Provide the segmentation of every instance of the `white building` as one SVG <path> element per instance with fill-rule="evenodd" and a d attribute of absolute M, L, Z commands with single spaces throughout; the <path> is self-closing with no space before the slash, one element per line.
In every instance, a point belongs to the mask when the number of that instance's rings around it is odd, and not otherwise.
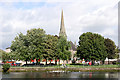
<path fill-rule="evenodd" d="M 8 48 L 6 48 L 5 52 L 7 52 L 7 53 L 11 52 L 11 50 L 9 46 Z"/>

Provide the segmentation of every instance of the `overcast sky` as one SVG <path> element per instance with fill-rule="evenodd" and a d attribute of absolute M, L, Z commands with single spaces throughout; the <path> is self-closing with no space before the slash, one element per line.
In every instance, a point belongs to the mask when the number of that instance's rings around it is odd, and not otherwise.
<path fill-rule="evenodd" d="M 118 0 L 62 0 L 64 1 L 58 0 L 36 0 L 36 2 L 35 2 L 32 0 L 29 1 L 29 2 L 26 0 L 13 0 L 13 2 L 7 2 L 10 0 L 1 0 L 0 3 L 0 48 L 4 50 L 5 48 L 10 47 L 11 43 L 11 41 L 13 41 L 16 35 L 21 32 L 26 35 L 26 31 L 29 29 L 36 28 L 41 28 L 45 30 L 47 34 L 56 35 L 60 34 L 59 33 L 60 28 L 61 12 L 63 8 L 64 18 L 64 22 L 68 39 L 74 42 L 78 43 L 79 37 L 82 33 L 88 32 L 92 32 L 100 34 L 106 38 L 108 38 L 112 39 L 115 43 L 117 46 L 118 44 Z"/>

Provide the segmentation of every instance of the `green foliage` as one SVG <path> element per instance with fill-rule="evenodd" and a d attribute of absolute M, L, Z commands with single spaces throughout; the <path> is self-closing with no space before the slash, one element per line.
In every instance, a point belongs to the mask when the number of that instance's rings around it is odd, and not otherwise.
<path fill-rule="evenodd" d="M 3 52 L 0 48 L 0 61 L 2 58 L 2 54 Z"/>
<path fill-rule="evenodd" d="M 68 51 L 70 48 L 70 42 L 67 41 L 66 38 L 65 38 L 61 36 L 58 41 L 57 48 L 59 49 L 57 50 L 59 54 L 56 54 L 60 56 L 58 57 L 62 59 L 62 60 L 66 60 L 70 59 L 71 53 L 72 52 Z"/>
<path fill-rule="evenodd" d="M 115 54 L 114 58 L 117 58 L 118 60 L 119 56 L 119 50 L 117 46 L 115 49 Z"/>
<path fill-rule="evenodd" d="M 51 60 L 55 57 L 57 48 L 56 47 L 58 39 L 57 37 L 50 35 L 46 35 L 44 42 L 42 45 L 43 47 L 43 53 L 42 54 L 45 59 L 47 59 Z"/>
<path fill-rule="evenodd" d="M 35 59 L 39 59 L 41 56 L 43 49 L 42 45 L 43 41 L 43 39 L 45 36 L 45 31 L 43 29 L 37 28 L 39 29 L 34 29 L 28 30 L 26 35 L 24 35 L 21 33 L 17 36 L 16 36 L 14 41 L 12 43 L 11 47 L 12 51 L 16 56 L 15 55 L 17 61 L 18 60 L 25 60 L 27 64 L 27 61 L 31 59 L 32 58 L 33 59 L 37 58 Z"/>
<path fill-rule="evenodd" d="M 28 45 L 25 45 L 29 47 L 29 51 L 31 59 L 32 58 L 33 59 L 37 58 L 35 59 L 40 59 L 42 56 L 43 48 L 45 48 L 41 45 L 43 44 L 46 37 L 45 31 L 43 29 L 37 28 L 39 29 L 32 29 L 27 31 L 27 36 L 26 34 L 28 41 L 25 42 L 29 44 Z"/>
<path fill-rule="evenodd" d="M 57 36 L 50 35 L 46 35 L 44 30 L 39 28 L 38 29 L 34 29 L 28 30 L 26 35 L 21 34 L 23 33 L 17 34 L 19 35 L 15 37 L 14 41 L 12 41 L 12 43 L 11 47 L 12 51 L 11 58 L 14 58 L 16 60 L 25 60 L 27 64 L 27 62 L 28 60 L 33 59 L 42 59 L 42 58 L 46 59 L 46 63 L 47 65 L 47 60 L 58 59 L 68 60 L 69 59 L 71 55 L 70 51 L 68 51 L 70 47 L 70 42 L 67 41 L 66 38 L 60 37 L 60 38 L 59 40 Z"/>
<path fill-rule="evenodd" d="M 25 42 L 29 41 L 27 40 L 27 36 L 26 36 L 21 33 L 17 36 L 16 36 L 14 41 L 12 41 L 12 43 L 11 47 L 13 54 L 14 52 L 16 56 L 16 60 L 25 60 L 29 58 L 29 51 L 28 53 L 29 49 L 27 45 L 29 44 Z"/>
<path fill-rule="evenodd" d="M 10 66 L 10 64 L 6 63 L 7 64 L 3 64 L 3 71 L 6 72 L 9 70 Z"/>
<path fill-rule="evenodd" d="M 103 60 L 101 61 L 105 60 L 105 59 L 107 55 L 106 50 L 106 46 L 104 44 L 104 37 L 101 36 L 101 35 L 89 32 L 85 33 L 83 33 L 79 38 L 79 46 L 77 48 L 77 56 L 81 58 L 81 59 L 84 58 L 86 60 Z"/>
<path fill-rule="evenodd" d="M 0 49 L 0 60 L 5 60 L 5 57 L 7 57 L 6 52 Z"/>
<path fill-rule="evenodd" d="M 10 58 L 11 54 L 4 52 L 6 51 L 0 50 L 0 56 L 1 54 L 0 59 L 1 60 L 4 62 L 7 60 L 9 60 L 11 57 Z"/>
<path fill-rule="evenodd" d="M 119 51 L 118 47 L 116 47 L 115 52 L 115 53 L 119 53 Z"/>
<path fill-rule="evenodd" d="M 112 59 L 111 58 L 113 59 L 116 55 L 115 53 L 117 52 L 115 48 L 116 48 L 116 47 L 115 43 L 110 39 L 109 38 L 105 39 L 105 43 L 107 54 L 108 58 Z"/>

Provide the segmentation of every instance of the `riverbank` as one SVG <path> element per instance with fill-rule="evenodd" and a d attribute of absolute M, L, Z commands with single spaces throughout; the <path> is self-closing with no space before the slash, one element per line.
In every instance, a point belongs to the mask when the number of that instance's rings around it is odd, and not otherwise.
<path fill-rule="evenodd" d="M 23 67 L 19 68 L 15 67 L 17 68 L 10 68 L 10 70 L 8 71 L 13 72 L 50 72 L 48 71 L 53 72 L 120 72 L 120 68 L 75 68 L 71 67 L 67 68 L 47 68 L 37 67 L 29 68 L 31 67 L 25 68 L 21 68 Z"/>
<path fill-rule="evenodd" d="M 35 67 L 11 67 L 9 71 L 12 72 L 49 72 L 47 71 L 54 72 L 120 72 L 120 65 L 106 65 L 92 66 L 88 66 L 74 65 L 67 65 L 67 66 L 65 69 L 63 66 L 59 66 L 55 65 L 57 66 L 49 66 L 43 67 L 37 66 L 39 67 L 35 66 L 37 67 L 33 66 Z M 1 69 L 0 69 L 1 72 L 3 70 Z"/>

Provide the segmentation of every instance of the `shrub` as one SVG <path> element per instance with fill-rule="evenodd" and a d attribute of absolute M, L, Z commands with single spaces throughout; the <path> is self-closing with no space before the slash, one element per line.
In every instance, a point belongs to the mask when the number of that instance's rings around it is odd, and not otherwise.
<path fill-rule="evenodd" d="M 117 62 L 117 64 L 119 64 L 120 66 L 120 58 Z"/>
<path fill-rule="evenodd" d="M 10 64 L 6 63 L 4 64 L 3 65 L 3 71 L 6 72 L 9 70 L 10 66 Z"/>

